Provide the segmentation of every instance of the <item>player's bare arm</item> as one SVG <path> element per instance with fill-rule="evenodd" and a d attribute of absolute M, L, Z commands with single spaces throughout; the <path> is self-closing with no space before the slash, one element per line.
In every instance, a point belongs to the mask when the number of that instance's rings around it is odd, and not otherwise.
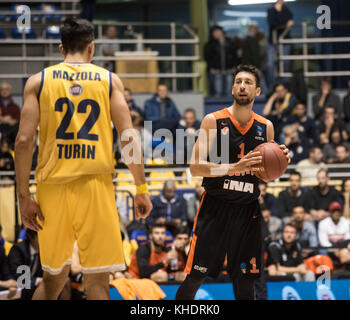
<path fill-rule="evenodd" d="M 129 141 L 124 141 L 121 139 L 122 150 L 131 140 L 134 146 L 131 151 L 139 154 L 129 154 L 134 159 L 139 159 L 141 163 L 137 163 L 134 161 L 128 162 L 127 165 L 133 176 L 136 186 L 139 186 L 145 184 L 144 164 L 140 137 L 133 128 L 129 109 L 123 95 L 124 89 L 122 82 L 116 74 L 112 74 L 112 84 L 111 107 L 111 116 L 113 123 L 117 130 L 120 138 L 122 136 L 124 131 L 128 129 L 129 137 Z M 136 194 L 135 201 L 135 210 L 136 218 L 144 218 L 148 216 L 152 208 L 152 205 L 148 194 Z"/>
<path fill-rule="evenodd" d="M 262 158 L 259 152 L 251 152 L 242 158 L 239 162 L 227 165 L 225 164 L 217 164 L 207 161 L 207 159 L 214 142 L 215 135 L 209 133 L 210 130 L 217 130 L 214 114 L 209 114 L 203 119 L 200 130 L 199 135 L 193 150 L 190 168 L 192 176 L 215 177 L 223 176 L 228 174 L 231 175 L 249 170 L 259 170 L 255 166 L 262 162 Z"/>
<path fill-rule="evenodd" d="M 270 142 L 274 142 L 274 128 L 272 122 L 269 120 L 267 120 L 267 141 Z M 288 148 L 283 144 L 278 146 L 282 149 L 288 160 L 288 163 L 290 163 L 290 159 L 289 152 Z"/>
<path fill-rule="evenodd" d="M 38 127 L 40 118 L 39 107 L 38 94 L 41 81 L 41 73 L 38 73 L 29 78 L 25 86 L 24 93 L 24 104 L 22 109 L 18 135 L 17 134 L 15 145 L 15 168 L 16 174 L 17 192 L 19 203 L 19 207 L 22 221 L 25 227 L 37 231 L 43 229 L 37 220 L 37 215 L 42 222 L 44 219 L 39 207 L 35 200 L 31 197 L 29 189 L 30 170 L 31 170 L 33 151 L 33 145 L 37 127 Z"/>

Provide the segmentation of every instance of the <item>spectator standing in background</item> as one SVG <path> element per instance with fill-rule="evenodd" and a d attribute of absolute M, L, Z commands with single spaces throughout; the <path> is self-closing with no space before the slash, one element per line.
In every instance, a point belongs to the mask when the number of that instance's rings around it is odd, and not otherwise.
<path fill-rule="evenodd" d="M 134 98 L 133 98 L 131 89 L 128 88 L 124 88 L 124 97 L 129 107 L 130 112 L 131 116 L 139 116 L 143 118 L 144 118 L 144 113 L 142 109 L 136 105 Z"/>
<path fill-rule="evenodd" d="M 269 36 L 269 41 L 268 64 L 267 83 L 270 89 L 271 89 L 275 81 L 275 54 L 277 51 L 277 44 L 273 43 L 273 33 L 276 32 L 276 40 L 281 37 L 285 38 L 289 38 L 290 33 L 289 32 L 290 28 L 294 25 L 293 14 L 283 0 L 277 0 L 273 7 L 269 8 L 268 12 Z M 287 55 L 290 53 L 290 46 L 284 44 L 284 54 Z M 288 63 L 285 63 L 285 71 L 289 72 L 288 67 L 289 67 Z"/>
<path fill-rule="evenodd" d="M 278 217 L 284 220 L 291 216 L 292 212 L 293 212 L 293 208 L 297 206 L 308 207 L 307 198 L 307 192 L 301 188 L 301 176 L 299 172 L 294 171 L 290 173 L 289 181 L 290 185 L 286 190 L 281 191 L 278 197 L 277 201 L 278 213 Z"/>
<path fill-rule="evenodd" d="M 318 131 L 320 135 L 320 143 L 324 145 L 325 144 L 330 142 L 330 135 L 331 131 L 337 128 L 341 130 L 343 139 L 347 140 L 348 136 L 346 129 L 346 125 L 343 121 L 339 119 L 338 114 L 336 114 L 336 110 L 334 106 L 328 106 L 324 107 L 324 111 L 318 126 Z"/>
<path fill-rule="evenodd" d="M 163 84 L 159 84 L 157 88 L 157 93 L 150 99 L 146 101 L 144 106 L 145 114 L 145 120 L 152 121 L 152 133 L 158 129 L 164 128 L 168 129 L 173 132 L 175 132 L 175 130 L 178 126 L 181 116 L 175 104 L 172 99 L 168 95 L 169 93 L 167 85 Z"/>
<path fill-rule="evenodd" d="M 340 202 L 331 202 L 328 209 L 330 216 L 321 221 L 319 224 L 318 232 L 319 242 L 322 247 L 332 247 L 336 243 L 340 241 L 349 240 L 350 238 L 350 228 L 349 221 L 343 217 L 343 212 L 342 206 Z"/>
<path fill-rule="evenodd" d="M 349 151 L 350 145 L 346 140 L 347 137 L 345 136 L 343 131 L 339 127 L 335 126 L 333 126 L 330 132 L 329 137 L 329 143 L 325 144 L 323 148 L 324 159 L 325 159 L 327 163 L 332 164 L 330 163 L 335 163 L 337 159 L 337 154 L 336 150 L 337 146 L 341 145 L 345 145 Z"/>
<path fill-rule="evenodd" d="M 316 180 L 316 176 L 318 171 L 320 167 L 324 165 L 323 158 L 323 153 L 321 148 L 317 146 L 309 148 L 309 157 L 306 159 L 302 160 L 297 163 L 297 167 L 296 169 L 301 175 L 302 179 L 304 182 L 308 181 L 312 181 Z"/>
<path fill-rule="evenodd" d="M 17 273 L 17 268 L 20 266 L 25 265 L 30 268 L 31 275 L 30 284 L 31 284 L 30 289 L 22 289 L 22 295 L 21 299 L 26 300 L 31 300 L 35 290 L 39 285 L 42 281 L 43 272 L 40 261 L 39 252 L 39 246 L 37 232 L 27 228 L 26 233 L 26 239 L 19 243 L 14 244 L 8 256 L 9 268 L 12 275 L 16 280 L 21 276 L 21 273 Z"/>
<path fill-rule="evenodd" d="M 307 205 L 310 209 L 309 212 L 314 220 L 318 222 L 329 216 L 328 209 L 331 203 L 335 201 L 336 202 L 341 202 L 341 193 L 334 188 L 333 186 L 329 186 L 329 176 L 327 170 L 323 168 L 320 168 L 317 174 L 318 185 L 312 188 L 307 194 Z"/>
<path fill-rule="evenodd" d="M 278 214 L 277 215 L 276 199 L 273 194 L 267 192 L 267 183 L 261 180 L 259 183 L 259 187 L 260 193 L 259 198 L 258 200 L 261 207 L 265 207 L 266 208 L 270 211 L 272 216 L 277 216 Z"/>
<path fill-rule="evenodd" d="M 0 85 L 0 136 L 4 136 L 8 139 L 10 144 L 10 148 L 13 149 L 16 136 L 19 128 L 20 112 L 21 112 L 19 107 L 13 100 L 11 94 L 12 89 L 10 84 L 6 82 L 2 82 Z"/>
<path fill-rule="evenodd" d="M 329 105 L 334 106 L 339 119 L 343 116 L 342 106 L 340 98 L 337 94 L 332 91 L 332 85 L 331 80 L 327 78 L 328 79 L 321 79 L 320 90 L 312 99 L 312 106 L 315 120 L 319 120 L 322 116 L 325 107 Z"/>
<path fill-rule="evenodd" d="M 204 191 L 205 191 L 203 186 L 202 188 L 202 179 L 201 181 L 197 181 L 195 185 L 195 193 L 186 199 L 187 205 L 188 224 L 191 229 L 192 229 L 196 214 L 198 210 L 202 195 L 203 195 Z"/>
<path fill-rule="evenodd" d="M 232 74 L 233 70 L 237 64 L 237 49 L 232 40 L 227 37 L 226 36 L 222 27 L 216 25 L 211 28 L 209 41 L 205 44 L 204 51 L 204 55 L 209 76 L 210 87 L 213 88 L 215 96 L 232 96 L 232 81 L 233 83 Z"/>
<path fill-rule="evenodd" d="M 140 246 L 136 252 L 132 257 L 128 272 L 135 278 L 149 278 L 157 282 L 168 282 L 168 267 L 171 260 L 177 259 L 177 250 L 165 246 L 166 229 L 165 225 L 160 224 L 156 224 L 151 227 L 149 235 L 150 241 L 145 244 Z"/>
<path fill-rule="evenodd" d="M 120 45 L 117 43 L 108 43 L 108 40 L 116 40 L 117 38 L 117 30 L 115 26 L 109 25 L 111 26 L 108 26 L 105 32 L 105 40 L 107 40 L 107 43 L 103 44 L 102 47 L 102 52 L 104 56 L 113 57 L 115 56 L 115 52 L 121 51 L 120 50 Z M 114 60 L 110 60 L 105 62 L 103 67 L 112 72 L 114 72 L 115 68 L 115 62 Z"/>
<path fill-rule="evenodd" d="M 342 198 L 344 205 L 344 210 L 343 214 L 345 218 L 349 221 L 350 221 L 350 179 L 347 179 L 343 181 L 342 188 Z"/>
<path fill-rule="evenodd" d="M 269 89 L 267 85 L 267 79 L 266 81 L 267 75 L 267 71 L 268 51 L 268 44 L 264 32 L 258 32 L 257 36 L 259 45 L 260 59 L 260 66 L 261 78 L 260 82 L 261 90 L 261 95 L 259 96 L 265 96 L 269 93 Z"/>
<path fill-rule="evenodd" d="M 176 189 L 174 181 L 168 179 L 164 184 L 162 193 L 152 199 L 153 208 L 150 214 L 146 220 L 150 225 L 155 224 L 165 224 L 168 230 L 173 233 L 176 228 L 181 225 L 187 225 L 187 209 L 186 202 L 182 196 L 176 195 Z"/>
<path fill-rule="evenodd" d="M 260 52 L 260 48 L 258 36 L 258 32 L 259 30 L 257 25 L 251 24 L 248 28 L 248 33 L 246 37 L 243 41 L 243 47 L 242 64 L 250 65 L 254 66 L 260 70 L 261 65 Z"/>
<path fill-rule="evenodd" d="M 303 261 L 302 254 L 302 249 L 300 243 L 296 239 L 297 230 L 295 225 L 291 224 L 286 224 L 283 229 L 283 234 L 281 239 L 275 242 L 271 242 L 268 248 L 268 259 L 267 264 L 268 268 L 268 272 L 270 276 L 279 276 L 292 275 L 296 281 L 315 281 L 315 276 L 313 272 L 307 270 L 306 266 Z"/>
<path fill-rule="evenodd" d="M 300 206 L 293 207 L 293 212 L 291 217 L 288 223 L 293 223 L 296 227 L 297 232 L 296 239 L 300 244 L 302 248 L 317 247 L 318 245 L 318 238 L 317 234 L 316 229 L 313 223 L 309 221 L 305 221 L 308 219 L 308 215 L 305 211 L 304 207 Z"/>
<path fill-rule="evenodd" d="M 263 110 L 263 116 L 267 117 L 274 125 L 276 138 L 278 138 L 281 131 L 281 125 L 283 121 L 286 121 L 287 117 L 291 115 L 297 102 L 296 98 L 287 88 L 286 84 L 282 83 L 277 83 L 274 87 L 274 91 L 268 100 Z"/>
<path fill-rule="evenodd" d="M 261 210 L 262 216 L 267 226 L 269 233 L 269 237 L 271 241 L 275 241 L 279 239 L 280 239 L 282 231 L 282 221 L 281 219 L 277 217 L 271 216 L 271 211 L 265 207 L 261 207 Z"/>

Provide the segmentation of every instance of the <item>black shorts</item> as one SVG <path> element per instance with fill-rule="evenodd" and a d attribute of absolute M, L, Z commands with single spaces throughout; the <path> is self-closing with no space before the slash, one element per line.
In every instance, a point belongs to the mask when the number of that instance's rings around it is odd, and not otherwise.
<path fill-rule="evenodd" d="M 227 271 L 231 276 L 233 280 L 240 275 L 244 277 L 256 278 L 260 277 L 262 255 L 261 216 L 260 207 L 258 201 L 249 204 L 244 206 L 226 202 L 209 195 L 205 192 L 201 200 L 194 224 L 191 246 L 185 270 L 186 273 L 196 276 L 204 276 L 217 277 L 219 273 L 223 269 L 226 253 L 227 255 Z"/>

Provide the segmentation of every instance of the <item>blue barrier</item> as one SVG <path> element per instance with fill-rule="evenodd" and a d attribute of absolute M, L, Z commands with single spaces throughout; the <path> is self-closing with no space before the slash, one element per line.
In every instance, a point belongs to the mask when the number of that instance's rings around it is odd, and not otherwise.
<path fill-rule="evenodd" d="M 350 300 L 350 280 L 331 280 L 328 288 L 325 284 L 317 285 L 317 282 L 267 282 L 268 296 L 268 300 Z M 204 284 L 198 291 L 195 298 L 197 300 L 234 300 L 234 296 L 232 286 L 230 283 L 216 283 L 214 284 Z M 174 300 L 178 286 L 179 285 L 162 285 L 161 288 L 166 295 L 165 300 Z M 112 288 L 110 290 L 111 300 L 121 300 L 121 297 L 116 289 Z"/>

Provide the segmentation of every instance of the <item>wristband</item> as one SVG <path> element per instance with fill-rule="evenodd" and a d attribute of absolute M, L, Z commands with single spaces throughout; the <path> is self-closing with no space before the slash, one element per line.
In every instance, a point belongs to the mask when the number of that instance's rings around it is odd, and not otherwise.
<path fill-rule="evenodd" d="M 147 194 L 148 192 L 148 187 L 146 183 L 143 184 L 138 186 L 136 186 L 136 194 Z"/>

